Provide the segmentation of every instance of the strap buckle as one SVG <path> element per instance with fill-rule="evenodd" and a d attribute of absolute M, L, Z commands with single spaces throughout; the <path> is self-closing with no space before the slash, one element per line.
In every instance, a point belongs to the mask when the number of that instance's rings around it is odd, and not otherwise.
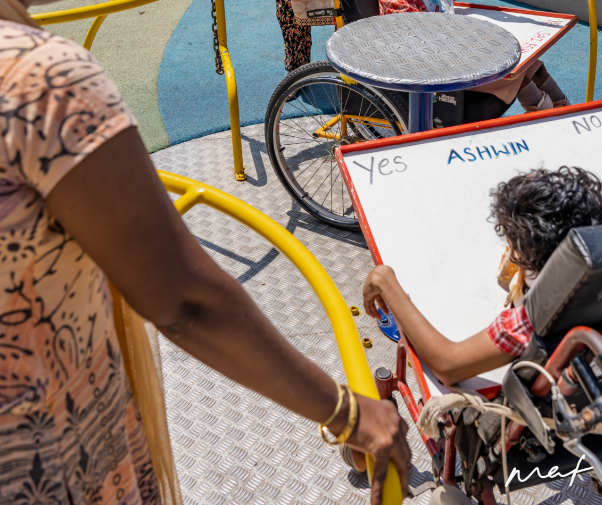
<path fill-rule="evenodd" d="M 306 12 L 308 18 L 334 17 L 342 16 L 343 12 L 341 8 L 336 9 L 334 8 L 326 8 L 324 9 L 317 9 L 311 10 Z"/>

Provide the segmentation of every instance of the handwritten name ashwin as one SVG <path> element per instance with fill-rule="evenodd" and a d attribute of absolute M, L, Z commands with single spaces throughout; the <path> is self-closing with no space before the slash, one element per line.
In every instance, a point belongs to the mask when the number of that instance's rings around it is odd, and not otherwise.
<path fill-rule="evenodd" d="M 451 149 L 448 159 L 448 165 L 457 160 L 463 162 L 473 162 L 478 160 L 477 155 L 481 160 L 492 159 L 498 159 L 501 154 L 509 156 L 513 155 L 517 155 L 524 151 L 530 151 L 526 141 L 524 139 L 519 142 L 518 141 L 505 143 L 501 143 L 501 148 L 497 149 L 494 145 L 484 146 L 467 147 L 458 153 L 455 149 Z M 473 153 L 472 149 L 476 150 Z"/>

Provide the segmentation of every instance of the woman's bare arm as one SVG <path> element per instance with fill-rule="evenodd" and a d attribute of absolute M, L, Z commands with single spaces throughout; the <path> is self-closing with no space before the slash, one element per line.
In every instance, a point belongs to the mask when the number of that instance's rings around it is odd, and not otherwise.
<path fill-rule="evenodd" d="M 286 342 L 236 281 L 220 269 L 200 246 L 175 209 L 158 177 L 137 131 L 131 128 L 120 133 L 88 156 L 60 181 L 46 200 L 49 210 L 101 268 L 135 310 L 153 323 L 170 339 L 192 355 L 232 379 L 317 422 L 327 420 L 337 401 L 337 388 L 328 376 Z M 349 443 L 355 448 L 375 455 L 377 462 L 373 487 L 373 503 L 380 503 L 380 492 L 390 457 L 401 472 L 403 484 L 407 486 L 411 455 L 405 439 L 406 426 L 389 402 L 378 402 L 358 395 L 360 422 Z M 340 432 L 346 423 L 346 407 L 331 426 L 333 432 Z"/>
<path fill-rule="evenodd" d="M 414 305 L 397 280 L 394 272 L 389 266 L 376 266 L 369 275 L 364 286 L 364 304 L 366 312 L 373 317 L 380 317 L 376 309 L 376 303 L 386 313 L 388 307 L 419 355 L 438 378 L 445 384 L 449 386 L 512 362 L 514 358 L 509 354 L 501 350 L 491 341 L 485 329 L 461 342 L 451 341 L 434 328 L 431 324 Z"/>

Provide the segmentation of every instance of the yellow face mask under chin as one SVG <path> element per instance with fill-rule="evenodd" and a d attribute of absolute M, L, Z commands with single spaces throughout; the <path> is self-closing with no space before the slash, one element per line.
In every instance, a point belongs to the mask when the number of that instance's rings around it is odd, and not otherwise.
<path fill-rule="evenodd" d="M 500 264 L 498 268 L 497 275 L 498 283 L 508 294 L 506 298 L 505 305 L 506 307 L 512 303 L 516 306 L 522 304 L 523 293 L 525 281 L 525 275 L 524 271 L 511 261 L 512 254 L 510 248 L 507 246 L 502 256 Z"/>

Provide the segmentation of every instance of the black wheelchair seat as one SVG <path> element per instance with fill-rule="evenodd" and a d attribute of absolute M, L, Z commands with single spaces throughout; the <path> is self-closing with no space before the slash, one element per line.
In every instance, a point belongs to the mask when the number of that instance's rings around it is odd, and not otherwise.
<path fill-rule="evenodd" d="M 602 226 L 591 226 L 571 230 L 546 263 L 537 279 L 525 298 L 525 308 L 535 332 L 542 340 L 549 355 L 556 348 L 566 333 L 575 326 L 588 326 L 599 330 L 602 326 Z"/>

